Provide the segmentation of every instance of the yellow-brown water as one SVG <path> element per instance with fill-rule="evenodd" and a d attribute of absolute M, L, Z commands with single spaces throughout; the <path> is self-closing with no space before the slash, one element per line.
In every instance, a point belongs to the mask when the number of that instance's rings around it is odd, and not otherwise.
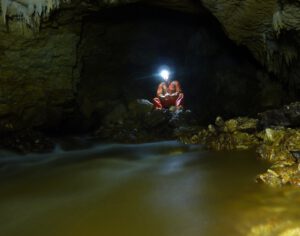
<path fill-rule="evenodd" d="M 293 188 L 273 189 L 254 183 L 255 175 L 266 169 L 266 165 L 255 158 L 255 152 L 228 152 L 224 153 L 208 152 L 197 146 L 186 146 L 173 141 L 138 145 L 126 145 L 108 144 L 77 147 L 73 150 L 65 145 L 64 150 L 56 150 L 53 154 L 18 156 L 4 152 L 0 152 L 0 236 L 175 236 L 264 235 L 300 235 L 300 212 L 299 208 L 300 198 L 300 190 Z"/>

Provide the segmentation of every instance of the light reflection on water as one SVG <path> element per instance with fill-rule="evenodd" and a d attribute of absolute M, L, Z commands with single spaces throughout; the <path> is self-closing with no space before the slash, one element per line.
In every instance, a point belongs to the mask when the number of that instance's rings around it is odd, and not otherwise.
<path fill-rule="evenodd" d="M 0 235 L 11 236 L 80 236 L 84 235 L 123 236 L 148 236 L 250 235 L 268 235 L 259 233 L 265 230 L 280 232 L 288 228 L 295 229 L 300 222 L 300 214 L 297 209 L 300 202 L 300 191 L 294 188 L 274 189 L 253 183 L 255 175 L 263 171 L 267 165 L 256 160 L 254 151 L 217 153 L 204 151 L 200 147 L 183 145 L 176 142 L 163 142 L 139 145 L 124 145 L 112 144 L 94 145 L 73 149 L 64 145 L 53 154 L 18 156 L 2 152 L 0 159 Z"/>

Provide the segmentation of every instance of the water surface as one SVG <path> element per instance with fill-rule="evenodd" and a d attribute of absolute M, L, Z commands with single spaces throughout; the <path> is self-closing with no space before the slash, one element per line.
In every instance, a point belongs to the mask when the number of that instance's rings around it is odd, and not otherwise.
<path fill-rule="evenodd" d="M 80 139 L 70 142 L 65 142 L 52 154 L 35 154 L 20 156 L 1 151 L 0 157 L 0 235 L 7 236 L 120 236 L 161 236 L 266 235 L 259 232 L 273 232 L 273 236 L 285 232 L 295 232 L 300 224 L 300 212 L 298 208 L 300 201 L 300 191 L 295 188 L 272 189 L 254 182 L 255 175 L 265 170 L 268 165 L 258 160 L 254 151 L 238 152 L 208 152 L 197 146 L 180 144 L 174 141 L 136 145 L 99 144 Z"/>

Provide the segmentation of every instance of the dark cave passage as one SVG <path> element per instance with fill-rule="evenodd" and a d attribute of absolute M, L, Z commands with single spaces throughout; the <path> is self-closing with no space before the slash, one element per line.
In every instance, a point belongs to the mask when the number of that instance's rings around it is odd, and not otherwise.
<path fill-rule="evenodd" d="M 160 8 L 132 4 L 127 6 L 110 9 L 88 16 L 84 19 L 81 43 L 79 49 L 79 57 L 82 63 L 81 80 L 78 85 L 79 101 L 81 108 L 87 115 L 96 114 L 97 120 L 120 103 L 126 105 L 133 99 L 142 98 L 150 100 L 155 96 L 157 86 L 160 82 L 160 78 L 156 76 L 160 67 L 166 64 L 174 73 L 173 79 L 179 80 L 184 90 L 186 108 L 195 112 L 203 124 L 210 122 L 217 116 L 232 117 L 240 115 L 253 115 L 264 109 L 278 105 L 282 102 L 280 97 L 271 97 L 281 88 L 269 78 L 247 50 L 237 46 L 227 38 L 216 20 L 208 14 L 202 15 L 188 14 Z M 263 88 L 265 84 L 272 84 L 267 90 Z"/>

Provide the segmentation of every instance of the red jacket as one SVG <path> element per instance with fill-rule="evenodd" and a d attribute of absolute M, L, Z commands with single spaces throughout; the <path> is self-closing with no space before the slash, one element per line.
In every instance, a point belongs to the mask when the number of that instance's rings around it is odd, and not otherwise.
<path fill-rule="evenodd" d="M 178 92 L 178 93 L 182 93 L 181 87 L 179 82 L 175 80 L 175 81 L 170 82 L 168 86 L 166 82 L 164 82 L 160 83 L 157 90 L 157 96 L 159 97 L 161 95 L 165 95 L 167 93 L 172 94 Z"/>

